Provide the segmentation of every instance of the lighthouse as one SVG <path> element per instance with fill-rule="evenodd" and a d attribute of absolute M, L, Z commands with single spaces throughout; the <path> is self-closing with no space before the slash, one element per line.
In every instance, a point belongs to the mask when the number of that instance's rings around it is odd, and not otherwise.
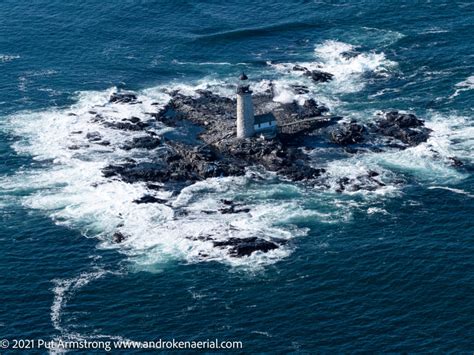
<path fill-rule="evenodd" d="M 249 88 L 249 86 L 247 83 L 248 77 L 244 73 L 239 77 L 240 81 L 237 88 L 237 138 L 241 139 L 251 137 L 255 134 L 254 126 L 255 125 L 254 112 L 252 98 L 252 92 Z"/>

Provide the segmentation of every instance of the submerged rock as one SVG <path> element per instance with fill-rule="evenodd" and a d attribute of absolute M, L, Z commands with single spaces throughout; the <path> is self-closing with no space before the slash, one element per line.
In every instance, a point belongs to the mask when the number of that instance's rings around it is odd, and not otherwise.
<path fill-rule="evenodd" d="M 121 243 L 127 239 L 125 235 L 123 233 L 119 232 L 115 232 L 112 237 L 113 242 L 118 244 Z"/>
<path fill-rule="evenodd" d="M 167 200 L 157 198 L 153 196 L 149 195 L 145 195 L 140 198 L 136 200 L 132 201 L 135 203 L 140 204 L 154 203 L 158 203 L 163 204 L 167 202 Z"/>
<path fill-rule="evenodd" d="M 455 157 L 448 157 L 449 161 L 450 161 L 452 166 L 459 167 L 464 166 L 464 163 L 462 161 Z"/>
<path fill-rule="evenodd" d="M 111 103 L 136 103 L 137 101 L 137 97 L 135 94 L 131 93 L 119 92 L 115 92 L 110 96 L 109 101 Z"/>
<path fill-rule="evenodd" d="M 103 141 L 97 141 L 96 144 L 104 146 L 109 146 L 111 144 L 110 141 L 106 140 L 101 140 Z"/>
<path fill-rule="evenodd" d="M 96 142 L 102 140 L 102 136 L 99 132 L 93 131 L 95 132 L 90 132 L 86 134 L 86 138 L 91 142 Z"/>
<path fill-rule="evenodd" d="M 295 71 L 302 71 L 304 72 L 309 71 L 308 68 L 298 65 L 294 65 L 296 66 L 293 66 L 292 70 Z"/>
<path fill-rule="evenodd" d="M 333 79 L 334 75 L 333 74 L 318 70 L 314 70 L 310 71 L 309 70 L 305 72 L 304 75 L 307 76 L 311 77 L 312 80 L 316 82 L 327 82 Z"/>
<path fill-rule="evenodd" d="M 348 51 L 342 52 L 341 55 L 344 59 L 348 60 L 356 57 L 360 55 L 362 53 L 356 50 L 350 50 Z"/>
<path fill-rule="evenodd" d="M 294 91 L 295 93 L 300 94 L 306 94 L 310 92 L 309 88 L 307 86 L 301 85 L 290 85 L 290 86 Z"/>
<path fill-rule="evenodd" d="M 214 247 L 223 248 L 229 248 L 229 253 L 231 256 L 238 257 L 250 256 L 253 253 L 258 251 L 266 253 L 266 252 L 277 249 L 279 248 L 279 244 L 273 241 L 268 241 L 262 238 L 254 237 L 249 237 L 247 238 L 230 238 L 226 240 L 220 241 L 213 241 Z M 280 242 L 282 245 L 283 243 L 281 240 Z"/>
<path fill-rule="evenodd" d="M 250 208 L 242 207 L 242 204 L 236 203 L 232 201 L 226 200 L 221 200 L 221 201 L 225 206 L 224 208 L 220 208 L 219 211 L 223 214 L 243 213 L 247 213 L 250 212 Z"/>

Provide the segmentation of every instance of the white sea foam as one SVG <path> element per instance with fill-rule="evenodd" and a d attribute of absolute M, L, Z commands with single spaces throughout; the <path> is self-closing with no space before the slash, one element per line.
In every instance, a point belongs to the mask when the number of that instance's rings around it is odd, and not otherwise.
<path fill-rule="evenodd" d="M 100 278 L 106 274 L 106 271 L 100 269 L 92 272 L 79 274 L 79 276 L 74 278 L 61 280 L 54 280 L 55 286 L 53 290 L 54 298 L 51 308 L 51 317 L 52 323 L 55 329 L 62 333 L 67 332 L 67 329 L 64 328 L 61 323 L 61 318 L 62 312 L 68 300 L 80 289 L 89 283 Z"/>
<path fill-rule="evenodd" d="M 449 33 L 450 31 L 451 30 L 441 28 L 439 27 L 432 27 L 422 31 L 421 34 L 434 34 Z"/>
<path fill-rule="evenodd" d="M 325 168 L 326 170 L 327 183 L 330 187 L 330 191 L 352 195 L 362 195 L 371 198 L 383 196 L 394 196 L 399 194 L 399 189 L 394 182 L 398 178 L 395 173 L 370 160 L 373 153 L 353 157 L 346 159 L 336 160 L 329 162 Z M 370 172 L 375 172 L 379 175 L 369 178 Z M 346 179 L 342 183 L 343 188 L 341 188 L 341 179 Z"/>
<path fill-rule="evenodd" d="M 431 186 L 427 188 L 430 189 L 440 189 L 449 191 L 454 193 L 459 194 L 465 195 L 471 198 L 474 198 L 474 195 L 466 191 L 461 189 L 453 188 L 445 186 Z"/>
<path fill-rule="evenodd" d="M 403 33 L 396 31 L 385 29 L 376 28 L 370 27 L 362 27 L 362 28 L 352 32 L 349 35 L 353 37 L 356 43 L 360 44 L 369 45 L 378 48 L 382 48 L 393 44 L 406 36 Z"/>
<path fill-rule="evenodd" d="M 371 207 L 367 209 L 367 214 L 371 215 L 374 214 L 378 214 L 389 215 L 389 214 L 385 209 L 376 207 Z"/>
<path fill-rule="evenodd" d="M 374 73 L 380 75 L 387 76 L 397 63 L 387 59 L 384 53 L 364 52 L 354 57 L 345 58 L 342 53 L 357 50 L 354 46 L 346 43 L 335 41 L 327 41 L 322 44 L 315 47 L 315 51 L 317 58 L 321 59 L 322 70 L 327 71 L 335 75 L 335 80 L 331 84 L 336 87 L 339 92 L 350 92 L 359 91 L 365 86 L 365 82 L 361 80 L 361 76 L 367 73 Z"/>
<path fill-rule="evenodd" d="M 363 89 L 367 82 L 365 75 L 373 75 L 386 78 L 397 67 L 397 63 L 386 58 L 385 53 L 367 52 L 362 52 L 352 57 L 346 57 L 343 53 L 357 51 L 356 47 L 347 43 L 336 41 L 325 41 L 315 47 L 314 53 L 315 57 L 314 61 L 289 63 L 268 63 L 282 76 L 274 81 L 275 101 L 285 103 L 296 101 L 302 104 L 307 98 L 315 98 L 333 111 L 341 104 L 340 95 L 359 91 Z M 303 72 L 292 70 L 295 64 L 313 70 L 319 70 L 334 74 L 333 80 L 324 84 L 312 82 L 310 78 L 305 77 Z M 306 85 L 309 92 L 305 94 L 297 94 L 291 85 Z"/>
<path fill-rule="evenodd" d="M 455 85 L 456 89 L 453 95 L 451 95 L 451 98 L 458 96 L 462 92 L 474 89 L 474 76 L 470 76 L 465 80 L 461 82 L 460 82 Z"/>
<path fill-rule="evenodd" d="M 96 267 L 91 271 L 82 273 L 75 277 L 67 279 L 59 279 L 53 280 L 54 286 L 53 291 L 54 297 L 51 307 L 50 316 L 53 327 L 61 334 L 53 338 L 54 344 L 58 344 L 62 341 L 86 341 L 113 340 L 122 341 L 129 340 L 120 336 L 99 334 L 95 333 L 92 335 L 83 334 L 79 333 L 74 329 L 73 324 L 67 322 L 64 318 L 64 313 L 68 302 L 82 289 L 91 283 L 102 278 L 108 274 L 113 274 L 118 275 L 118 273 L 109 271 Z M 66 353 L 70 350 L 60 347 L 54 347 L 48 350 L 50 354 L 62 354 Z"/>
<path fill-rule="evenodd" d="M 361 165 L 379 172 L 381 168 L 385 173 L 383 177 L 384 182 L 397 179 L 395 173 L 409 174 L 424 182 L 438 182 L 444 184 L 457 183 L 465 178 L 467 174 L 451 166 L 451 159 L 455 157 L 466 163 L 472 163 L 473 157 L 471 153 L 474 148 L 474 127 L 469 118 L 453 114 L 443 114 L 436 112 L 431 112 L 427 114 L 425 125 L 432 130 L 430 137 L 427 142 L 402 150 L 395 149 L 379 153 L 373 153 L 365 154 L 349 159 L 356 166 Z"/>
<path fill-rule="evenodd" d="M 18 59 L 21 57 L 18 55 L 14 55 L 0 54 L 0 63 L 3 63 L 10 62 L 16 59 Z"/>
<path fill-rule="evenodd" d="M 430 137 L 427 142 L 403 150 L 395 149 L 382 152 L 367 152 L 348 157 L 326 161 L 320 159 L 320 153 L 317 148 L 311 155 L 317 166 L 325 167 L 326 171 L 324 176 L 331 191 L 341 193 L 345 195 L 362 195 L 370 199 L 384 196 L 388 197 L 400 195 L 402 186 L 401 181 L 404 175 L 414 177 L 419 181 L 425 183 L 456 184 L 466 178 L 467 174 L 461 170 L 452 166 L 453 158 L 458 159 L 465 163 L 472 164 L 474 147 L 474 126 L 470 118 L 454 114 L 444 114 L 437 112 L 428 112 L 425 125 L 432 130 Z M 370 172 L 375 172 L 379 175 L 372 178 L 368 178 Z M 374 115 L 367 112 L 361 114 L 366 117 L 370 117 Z M 346 180 L 341 182 L 341 178 Z"/>

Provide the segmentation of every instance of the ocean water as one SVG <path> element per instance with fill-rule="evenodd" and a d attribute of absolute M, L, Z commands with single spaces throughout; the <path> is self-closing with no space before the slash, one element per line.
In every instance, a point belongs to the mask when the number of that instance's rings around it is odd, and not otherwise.
<path fill-rule="evenodd" d="M 474 109 L 474 3 L 470 1 L 246 1 L 178 1 L 121 0 L 116 2 L 39 0 L 24 2 L 4 0 L 0 3 L 0 324 L 1 339 L 127 339 L 143 341 L 162 339 L 197 340 L 242 340 L 245 353 L 382 352 L 472 352 L 474 348 Z M 146 160 L 150 152 L 118 150 L 120 144 L 140 133 L 107 129 L 90 119 L 96 112 L 112 120 L 145 115 L 170 99 L 162 89 L 178 89 L 193 95 L 203 87 L 231 97 L 239 72 L 247 71 L 254 91 L 264 90 L 272 79 L 277 94 L 274 100 L 284 102 L 314 98 L 328 106 L 333 113 L 365 122 L 373 121 L 380 110 L 397 109 L 416 113 L 433 131 L 429 142 L 404 150 L 342 156 L 317 143 L 310 153 L 316 166 L 327 168 L 328 189 L 282 181 L 265 172 L 251 171 L 244 177 L 211 179 L 191 185 L 176 196 L 164 192 L 157 196 L 171 201 L 170 205 L 132 203 L 148 191 L 147 186 L 103 178 L 100 170 L 109 163 L 127 158 Z M 204 242 L 187 239 L 204 233 L 220 239 L 238 236 L 280 237 L 289 240 L 284 249 L 239 259 L 231 257 Z M 385 186 L 338 194 L 337 179 L 345 177 L 356 179 L 373 169 Z M 289 69 L 297 64 L 324 70 L 336 75 L 331 83 L 316 85 Z M 223 215 L 202 213 L 217 210 L 221 198 L 237 199 L 252 209 L 250 214 Z M 118 89 L 132 90 L 140 97 L 140 105 L 106 104 L 110 93 Z M 76 133 L 98 131 L 111 143 L 109 147 L 85 146 L 85 136 Z M 118 246 L 110 239 L 117 228 L 131 237 Z M 302 96 L 293 93 L 290 84 L 308 84 L 310 91 Z M 347 59 L 341 53 L 357 49 L 361 55 Z M 157 135 L 172 131 L 171 127 L 155 126 Z M 463 167 L 452 167 L 450 157 L 463 161 Z M 76 151 L 66 149 L 72 143 L 81 147 Z"/>

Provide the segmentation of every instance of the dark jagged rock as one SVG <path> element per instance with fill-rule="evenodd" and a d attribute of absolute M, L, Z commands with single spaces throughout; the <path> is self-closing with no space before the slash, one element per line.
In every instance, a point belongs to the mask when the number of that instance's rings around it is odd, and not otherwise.
<path fill-rule="evenodd" d="M 412 114 L 403 114 L 396 111 L 392 111 L 387 113 L 386 113 L 384 118 L 379 120 L 375 124 L 375 131 L 383 135 L 393 137 L 410 146 L 415 146 L 428 140 L 431 130 L 424 126 L 424 122 Z"/>
<path fill-rule="evenodd" d="M 360 55 L 361 53 L 359 51 L 355 50 L 350 50 L 348 51 L 342 52 L 341 55 L 346 60 L 354 58 Z"/>
<path fill-rule="evenodd" d="M 459 167 L 464 166 L 463 162 L 457 158 L 455 157 L 448 157 L 449 161 L 450 161 L 452 166 Z"/>
<path fill-rule="evenodd" d="M 336 192 L 340 193 L 344 191 L 353 192 L 360 191 L 358 190 L 373 191 L 378 188 L 386 186 L 385 184 L 377 179 L 379 175 L 376 171 L 369 171 L 367 175 L 363 175 L 352 178 L 347 177 L 339 178 L 336 182 L 337 186 L 335 190 Z"/>
<path fill-rule="evenodd" d="M 255 94 L 253 98 L 256 114 L 272 111 L 281 129 L 273 139 L 261 139 L 257 137 L 240 140 L 235 138 L 235 100 L 217 95 L 208 91 L 200 91 L 198 97 L 190 97 L 177 92 L 169 93 L 173 97 L 168 104 L 157 113 L 150 113 L 155 119 L 169 125 L 175 126 L 177 130 L 187 126 L 184 123 L 200 128 L 194 131 L 197 136 L 195 141 L 186 143 L 168 139 L 162 141 L 152 132 L 144 130 L 146 124 L 136 117 L 121 122 L 106 122 L 102 124 L 119 129 L 143 130 L 147 135 L 143 137 L 136 138 L 124 144 L 123 149 L 141 148 L 154 149 L 161 144 L 164 149 L 155 150 L 152 161 L 144 162 L 126 161 L 108 166 L 103 170 L 103 174 L 108 177 L 114 176 L 129 182 L 159 183 L 182 187 L 207 178 L 244 175 L 248 166 L 259 166 L 269 171 L 275 172 L 281 177 L 294 181 L 320 181 L 324 170 L 312 167 L 308 155 L 300 148 L 305 146 L 305 138 L 327 129 L 331 140 L 337 144 L 345 146 L 370 140 L 372 136 L 385 135 L 395 138 L 400 136 L 402 141 L 414 143 L 424 137 L 417 131 L 424 132 L 423 122 L 412 115 L 401 115 L 396 112 L 390 113 L 368 129 L 364 126 L 356 122 L 341 125 L 332 130 L 328 129 L 342 117 L 322 116 L 328 109 L 310 98 L 301 105 L 295 102 L 285 104 L 273 102 L 270 94 Z M 248 211 L 235 206 L 225 206 L 220 213 L 235 213 Z M 371 185 L 364 181 L 353 183 L 357 186 Z M 347 189 L 346 185 L 342 181 L 340 189 Z"/>
<path fill-rule="evenodd" d="M 331 120 L 322 118 L 319 122 L 303 123 L 304 118 L 319 116 L 328 109 L 312 100 L 307 100 L 303 105 L 293 104 L 279 104 L 275 115 L 281 124 L 290 121 L 301 120 L 302 124 L 293 124 L 290 130 L 285 131 L 281 136 L 271 140 L 264 140 L 256 138 L 245 140 L 237 140 L 233 135 L 235 128 L 235 100 L 219 96 L 207 91 L 201 91 L 198 98 L 189 97 L 175 92 L 171 101 L 153 117 L 175 127 L 181 119 L 206 128 L 199 136 L 208 146 L 199 148 L 171 141 L 166 142 L 167 152 L 162 161 L 155 164 L 122 164 L 110 166 L 104 169 L 104 174 L 121 177 L 127 181 L 143 181 L 191 183 L 198 180 L 214 177 L 244 175 L 247 165 L 262 165 L 267 169 L 278 173 L 287 178 L 299 181 L 313 179 L 321 174 L 321 170 L 308 167 L 308 157 L 303 153 L 291 147 L 292 142 L 297 142 L 306 132 L 314 130 L 317 126 L 326 125 Z M 254 98 L 256 114 L 268 111 L 267 106 L 271 101 L 271 97 L 257 94 Z"/>
<path fill-rule="evenodd" d="M 96 142 L 102 140 L 102 137 L 100 133 L 98 132 L 90 132 L 86 134 L 86 138 L 91 142 Z"/>
<path fill-rule="evenodd" d="M 153 163 L 143 162 L 141 163 L 126 163 L 115 165 L 109 165 L 102 170 L 103 175 L 106 177 L 120 176 L 124 180 L 131 183 L 147 181 L 154 182 L 169 181 L 168 175 L 170 174 L 169 170 L 165 164 L 161 162 Z"/>
<path fill-rule="evenodd" d="M 250 208 L 242 207 L 242 204 L 236 203 L 232 201 L 226 200 L 221 200 L 221 201 L 225 206 L 224 208 L 220 208 L 219 211 L 223 214 L 245 213 L 246 213 L 250 212 Z"/>
<path fill-rule="evenodd" d="M 133 141 L 127 141 L 122 147 L 122 149 L 126 150 L 130 150 L 136 148 L 146 149 L 150 150 L 155 148 L 159 146 L 161 144 L 161 140 L 158 138 L 156 138 L 148 136 L 143 136 L 145 137 L 136 137 L 131 140 Z"/>
<path fill-rule="evenodd" d="M 294 71 L 300 71 L 307 72 L 308 70 L 307 68 L 299 65 L 295 65 L 292 69 Z"/>
<path fill-rule="evenodd" d="M 294 71 L 303 72 L 303 75 L 307 76 L 312 78 L 313 81 L 318 82 L 327 82 L 333 79 L 334 75 L 330 73 L 319 70 L 311 70 L 306 67 L 300 65 L 296 65 L 291 69 Z"/>
<path fill-rule="evenodd" d="M 104 125 L 110 128 L 118 129 L 123 130 L 137 131 L 141 131 L 149 127 L 149 124 L 144 122 L 139 121 L 141 122 L 134 123 L 126 121 L 127 122 L 106 122 Z"/>
<path fill-rule="evenodd" d="M 135 124 L 139 123 L 140 122 L 141 122 L 140 118 L 133 116 L 129 119 L 128 119 L 129 121 Z"/>
<path fill-rule="evenodd" d="M 334 129 L 331 133 L 331 141 L 336 144 L 343 145 L 348 145 L 362 142 L 364 139 L 364 134 L 365 128 L 361 125 L 357 123 L 347 123 L 349 124 L 344 124 Z"/>
<path fill-rule="evenodd" d="M 386 126 L 391 126 L 396 125 L 402 128 L 408 128 L 419 127 L 424 125 L 424 121 L 420 120 L 413 114 L 404 114 L 397 111 L 392 111 L 385 114 L 385 119 L 379 121 L 379 126 L 383 127 Z"/>
<path fill-rule="evenodd" d="M 253 253 L 259 251 L 264 253 L 279 248 L 279 244 L 275 241 L 268 241 L 262 238 L 254 237 L 249 237 L 247 238 L 230 238 L 226 240 L 222 241 L 213 241 L 214 247 L 223 248 L 229 248 L 229 253 L 231 256 L 238 257 L 250 256 Z M 280 246 L 284 242 L 280 241 Z"/>
<path fill-rule="evenodd" d="M 97 141 L 96 144 L 104 146 L 109 146 L 111 144 L 110 141 L 104 140 L 102 141 Z"/>
<path fill-rule="evenodd" d="M 318 82 L 327 82 L 333 79 L 334 75 L 330 73 L 324 72 L 319 70 L 315 70 L 309 71 L 309 70 L 305 72 L 304 75 L 307 76 L 311 77 L 313 81 Z"/>
<path fill-rule="evenodd" d="M 118 92 L 119 93 L 114 93 L 110 96 L 109 101 L 111 103 L 136 103 L 137 101 L 137 97 L 136 95 L 132 93 Z"/>
<path fill-rule="evenodd" d="M 292 89 L 293 89 L 295 93 L 300 94 L 306 94 L 310 92 L 309 88 L 307 86 L 301 85 L 290 85 Z"/>
<path fill-rule="evenodd" d="M 310 99 L 305 101 L 303 105 L 304 113 L 303 118 L 308 117 L 314 117 L 322 115 L 324 113 L 328 112 L 329 110 L 327 107 L 320 105 L 313 99 Z"/>
<path fill-rule="evenodd" d="M 135 203 L 140 204 L 154 203 L 158 203 L 163 204 L 167 202 L 167 200 L 160 199 L 150 195 L 145 195 L 140 198 L 136 200 L 132 201 Z"/>
<path fill-rule="evenodd" d="M 127 239 L 125 235 L 123 233 L 119 232 L 115 232 L 112 237 L 113 241 L 118 244 L 121 243 Z"/>
<path fill-rule="evenodd" d="M 164 190 L 164 186 L 159 184 L 149 183 L 145 185 L 148 187 L 146 188 L 153 190 L 157 190 L 159 191 Z"/>

